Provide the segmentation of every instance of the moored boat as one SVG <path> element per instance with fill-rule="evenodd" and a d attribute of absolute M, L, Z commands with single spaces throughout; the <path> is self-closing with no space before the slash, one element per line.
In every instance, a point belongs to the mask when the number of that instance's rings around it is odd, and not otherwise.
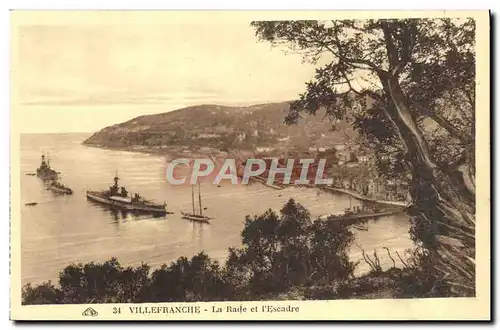
<path fill-rule="evenodd" d="M 192 186 L 192 202 L 193 212 L 189 213 L 181 211 L 182 217 L 189 220 L 201 222 L 209 223 L 212 218 L 205 215 L 203 215 L 203 210 L 201 202 L 201 192 L 199 184 L 198 183 L 199 189 L 199 214 L 197 214 L 195 209 L 194 194 L 194 186 Z"/>
<path fill-rule="evenodd" d="M 210 222 L 211 218 L 206 216 L 189 213 L 184 213 L 186 212 L 181 211 L 183 218 L 190 220 L 202 222 Z"/>
<path fill-rule="evenodd" d="M 114 185 L 107 190 L 103 191 L 87 191 L 86 195 L 89 200 L 115 208 L 132 211 L 132 212 L 151 213 L 157 215 L 167 215 L 166 207 L 166 203 L 161 204 L 152 202 L 145 199 L 136 193 L 132 196 L 130 196 L 125 187 L 119 188 L 118 183 L 119 178 L 115 175 L 114 180 Z"/>

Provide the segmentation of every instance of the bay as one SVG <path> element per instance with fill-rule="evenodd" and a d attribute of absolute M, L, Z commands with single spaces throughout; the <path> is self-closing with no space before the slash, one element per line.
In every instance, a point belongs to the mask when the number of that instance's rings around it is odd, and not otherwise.
<path fill-rule="evenodd" d="M 115 256 L 122 265 L 138 266 L 142 261 L 155 268 L 173 261 L 182 256 L 190 257 L 202 251 L 223 264 L 229 247 L 240 247 L 245 216 L 261 214 L 270 208 L 278 212 L 291 197 L 306 207 L 313 217 L 340 212 L 347 207 L 361 205 L 358 201 L 346 195 L 323 192 L 318 189 L 291 187 L 278 191 L 257 183 L 248 185 L 231 185 L 228 179 L 219 186 L 207 183 L 201 185 L 202 198 L 206 213 L 214 218 L 211 224 L 196 223 L 181 218 L 180 210 L 188 211 L 192 209 L 191 189 L 189 185 L 169 185 L 165 176 L 167 161 L 163 156 L 102 149 L 81 145 L 90 134 L 66 134 L 22 134 L 20 150 L 21 178 L 21 262 L 22 284 L 39 284 L 48 280 L 57 281 L 59 271 L 72 262 L 101 262 Z M 356 241 L 351 248 L 350 256 L 353 261 L 361 261 L 355 272 L 360 274 L 369 270 L 369 266 L 363 261 L 359 244 L 368 254 L 376 250 L 384 269 L 393 265 L 383 247 L 387 247 L 392 252 L 398 251 L 402 256 L 406 249 L 414 247 L 409 235 L 409 221 L 406 215 L 401 214 L 382 218 L 368 223 L 368 231 L 353 230 L 356 236 Z M 164 217 L 136 216 L 112 212 L 106 208 L 88 201 L 85 195 L 85 190 L 104 190 L 113 184 L 113 178 L 117 173 L 120 178 L 120 185 L 126 186 L 128 191 L 159 202 L 167 201 L 167 210 L 174 213 Z M 42 153 L 48 154 L 53 168 L 61 173 L 61 182 L 74 191 L 73 195 L 57 195 L 46 189 L 43 182 L 35 176 L 26 176 L 39 166 Z M 25 206 L 31 202 L 39 203 L 33 206 Z"/>

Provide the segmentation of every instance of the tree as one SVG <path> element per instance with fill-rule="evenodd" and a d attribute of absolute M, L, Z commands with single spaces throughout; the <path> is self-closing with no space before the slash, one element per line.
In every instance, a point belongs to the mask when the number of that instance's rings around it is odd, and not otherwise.
<path fill-rule="evenodd" d="M 298 123 L 302 112 L 314 114 L 322 107 L 333 120 L 348 119 L 366 137 L 371 138 L 378 153 L 384 153 L 390 156 L 400 155 L 400 160 L 387 169 L 398 169 L 402 174 L 409 174 L 411 178 L 410 192 L 413 202 L 410 212 L 413 238 L 424 243 L 431 253 L 435 268 L 455 291 L 463 295 L 474 295 L 475 291 L 475 140 L 474 136 L 475 70 L 474 46 L 475 24 L 474 20 L 428 19 L 376 20 L 294 21 L 271 21 L 253 22 L 258 37 L 274 44 L 284 44 L 303 53 L 305 58 L 315 63 L 326 61 L 325 65 L 317 69 L 315 79 L 306 85 L 306 91 L 290 108 L 287 118 L 288 123 Z M 444 156 L 438 151 L 443 148 L 450 148 Z"/>
<path fill-rule="evenodd" d="M 91 262 L 86 264 L 70 264 L 59 273 L 59 284 L 63 297 L 62 303 L 76 304 L 81 303 L 124 303 L 141 302 L 144 297 L 147 293 L 147 288 L 149 284 L 149 266 L 143 264 L 137 268 L 131 267 L 123 268 L 115 257 L 102 263 Z"/>
<path fill-rule="evenodd" d="M 149 294 L 150 300 L 158 302 L 193 301 L 203 301 L 224 300 L 230 295 L 230 291 L 227 287 L 226 282 L 223 277 L 223 273 L 221 268 L 217 262 L 210 259 L 205 253 L 202 252 L 194 256 L 190 260 L 184 257 L 179 258 L 169 266 L 165 265 L 154 271 L 151 277 L 151 282 Z"/>
<path fill-rule="evenodd" d="M 347 252 L 354 239 L 353 234 L 345 227 L 340 225 L 333 220 L 316 220 L 312 222 L 309 212 L 300 204 L 290 199 L 281 210 L 279 215 L 270 210 L 261 215 L 247 218 L 242 234 L 243 247 L 239 249 L 231 248 L 226 265 L 226 275 L 229 280 L 231 288 L 235 289 L 238 299 L 254 298 L 271 293 L 287 292 L 290 288 L 313 284 L 328 284 L 345 281 L 353 275 L 355 264 L 350 262 Z"/>
<path fill-rule="evenodd" d="M 318 220 L 314 221 L 310 228 L 311 232 L 309 245 L 311 246 L 311 266 L 314 271 L 311 275 L 312 280 L 316 282 L 328 284 L 338 280 L 343 281 L 352 277 L 357 263 L 351 262 L 347 252 L 350 246 L 354 241 L 354 235 L 349 231 L 347 227 L 334 220 L 330 221 Z"/>
<path fill-rule="evenodd" d="M 58 289 L 49 281 L 35 287 L 30 284 L 25 285 L 22 289 L 22 305 L 36 305 L 53 304 L 57 304 L 61 303 L 62 299 L 62 292 Z"/>

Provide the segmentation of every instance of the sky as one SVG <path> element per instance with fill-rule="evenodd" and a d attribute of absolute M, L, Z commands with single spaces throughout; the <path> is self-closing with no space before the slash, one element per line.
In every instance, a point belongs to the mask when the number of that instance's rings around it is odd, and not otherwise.
<path fill-rule="evenodd" d="M 18 129 L 23 133 L 40 132 L 91 132 L 144 114 L 159 113 L 198 104 L 246 105 L 295 99 L 305 88 L 305 82 L 311 80 L 315 72 L 312 65 L 303 63 L 301 56 L 272 47 L 268 42 L 259 42 L 248 20 L 175 20 L 170 16 L 139 20 L 124 15 L 110 20 L 103 16 L 77 20 L 26 20 L 13 29 L 14 39 L 13 66 L 15 79 L 12 86 L 13 100 L 12 109 L 21 119 Z"/>

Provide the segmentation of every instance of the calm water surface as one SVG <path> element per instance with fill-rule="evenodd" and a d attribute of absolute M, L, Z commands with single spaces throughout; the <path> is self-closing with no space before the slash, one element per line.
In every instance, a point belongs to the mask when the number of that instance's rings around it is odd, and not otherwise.
<path fill-rule="evenodd" d="M 164 177 L 166 162 L 163 157 L 137 153 L 106 150 L 84 146 L 80 143 L 89 135 L 81 134 L 37 134 L 21 136 L 21 207 L 22 283 L 38 284 L 47 280 L 56 281 L 59 271 L 72 262 L 104 261 L 115 256 L 122 265 L 139 265 L 143 260 L 155 268 L 175 260 L 181 256 L 189 257 L 201 251 L 220 261 L 224 261 L 229 247 L 238 247 L 241 242 L 240 232 L 243 228 L 245 216 L 260 214 L 271 208 L 278 211 L 291 196 L 307 208 L 314 217 L 338 212 L 361 203 L 344 195 L 320 192 L 316 189 L 291 187 L 281 191 L 277 191 L 259 184 L 245 185 L 224 184 L 220 187 L 210 184 L 202 184 L 201 190 L 206 214 L 216 217 L 211 224 L 195 223 L 181 218 L 179 210 L 191 210 L 191 186 L 170 186 Z M 126 186 L 129 192 L 138 192 L 145 198 L 162 202 L 167 200 L 168 210 L 175 213 L 166 217 L 134 216 L 114 213 L 103 207 L 87 201 L 85 194 L 86 189 L 103 190 L 113 184 L 112 179 L 117 170 L 121 179 L 120 184 Z M 385 268 L 393 264 L 381 247 L 386 247 L 401 254 L 412 245 L 408 232 L 409 224 L 405 214 L 383 218 L 368 224 L 369 231 L 354 231 L 357 244 L 371 254 L 376 249 Z M 57 195 L 46 189 L 40 178 L 24 175 L 37 169 L 42 152 L 49 153 L 52 167 L 62 173 L 62 182 L 74 190 L 73 196 Z M 354 244 L 350 253 L 353 261 L 362 259 L 361 250 Z M 358 273 L 366 271 L 369 267 L 362 261 L 357 269 Z M 24 206 L 30 202 L 38 202 L 37 206 Z"/>

